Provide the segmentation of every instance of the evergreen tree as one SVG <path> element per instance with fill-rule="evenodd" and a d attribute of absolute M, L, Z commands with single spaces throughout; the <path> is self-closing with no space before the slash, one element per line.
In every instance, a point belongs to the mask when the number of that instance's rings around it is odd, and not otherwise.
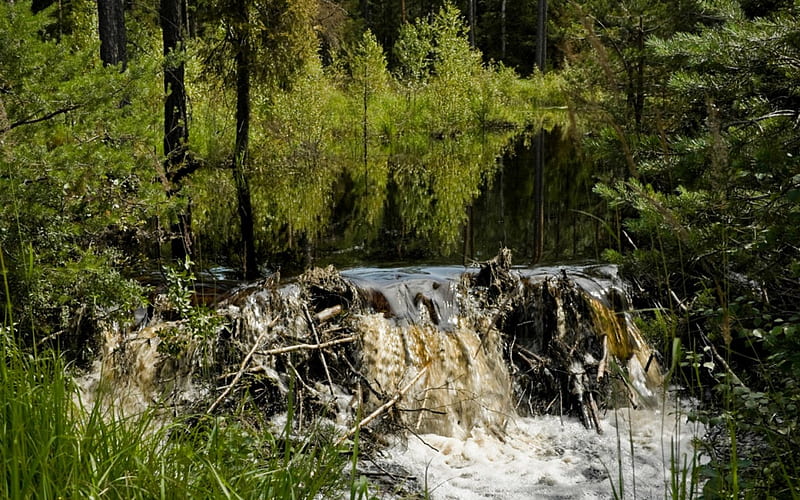
<path fill-rule="evenodd" d="M 154 72 L 153 61 L 141 60 L 120 74 L 117 67 L 105 67 L 100 60 L 97 40 L 84 45 L 83 31 L 93 32 L 91 25 L 75 26 L 74 34 L 50 35 L 46 27 L 50 22 L 48 9 L 33 15 L 28 2 L 0 2 L 0 178 L 0 248 L 13 297 L 3 299 L 14 305 L 20 332 L 39 338 L 50 336 L 66 349 L 82 350 L 95 322 L 127 311 L 118 305 L 137 301 L 138 287 L 120 275 L 127 258 L 138 259 L 135 249 L 149 241 L 145 223 L 160 203 L 151 182 L 156 170 L 151 159 L 151 121 L 141 119 L 152 115 L 149 80 L 142 75 Z M 123 99 L 130 103 L 123 108 L 118 107 Z M 132 252 L 124 258 L 122 250 Z"/>
<path fill-rule="evenodd" d="M 800 193 L 800 143 L 797 132 L 800 104 L 800 13 L 794 5 L 775 5 L 754 18 L 736 2 L 722 1 L 695 6 L 695 18 L 705 22 L 670 32 L 655 32 L 627 57 L 622 45 L 599 59 L 607 72 L 604 98 L 593 102 L 611 117 L 605 120 L 617 140 L 627 142 L 627 160 L 637 177 L 599 185 L 598 190 L 614 205 L 629 215 L 623 228 L 631 243 L 621 261 L 653 298 L 676 313 L 674 320 L 686 345 L 706 345 L 695 355 L 706 363 L 697 376 L 714 387 L 725 408 L 722 417 L 732 442 L 745 433 L 758 442 L 751 467 L 743 468 L 734 455 L 730 463 L 713 461 L 714 479 L 706 484 L 706 494 L 738 496 L 744 489 L 758 497 L 783 497 L 796 490 L 797 478 L 792 465 L 797 463 L 800 437 L 796 427 L 781 424 L 798 420 L 800 345 L 795 334 L 800 326 L 795 300 L 800 296 L 800 251 L 797 247 Z M 597 53 L 609 44 L 595 31 Z M 639 79 L 639 54 L 645 54 L 643 79 Z M 726 364 L 721 368 L 715 352 L 725 352 Z M 617 117 L 627 117 L 637 126 L 628 127 Z"/>

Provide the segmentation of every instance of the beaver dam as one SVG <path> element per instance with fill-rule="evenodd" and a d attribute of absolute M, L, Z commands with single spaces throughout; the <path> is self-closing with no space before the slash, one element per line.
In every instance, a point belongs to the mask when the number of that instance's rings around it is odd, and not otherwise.
<path fill-rule="evenodd" d="M 244 405 L 255 406 L 264 417 L 278 419 L 285 414 L 291 391 L 297 436 L 323 419 L 336 431 L 336 440 L 344 445 L 358 432 L 367 449 L 361 464 L 364 473 L 387 483 L 406 482 L 409 490 L 427 488 L 434 498 L 607 498 L 620 469 L 639 469 L 639 497 L 662 496 L 676 453 L 691 455 L 688 435 L 673 415 L 664 419 L 662 370 L 657 358 L 634 325 L 627 309 L 627 296 L 612 267 L 602 266 L 526 269 L 512 268 L 510 252 L 505 251 L 477 268 L 447 267 L 387 269 L 363 268 L 340 272 L 331 267 L 312 269 L 287 284 L 275 276 L 231 290 L 204 315 L 184 316 L 165 296 L 133 330 L 109 329 L 95 372 L 85 378 L 85 397 L 90 400 L 97 386 L 109 387 L 121 408 L 131 411 L 156 404 L 174 413 L 226 414 Z"/>

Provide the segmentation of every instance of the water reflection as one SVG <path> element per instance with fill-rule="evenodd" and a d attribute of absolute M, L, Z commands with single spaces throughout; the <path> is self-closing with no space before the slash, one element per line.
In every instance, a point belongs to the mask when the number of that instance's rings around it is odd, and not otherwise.
<path fill-rule="evenodd" d="M 497 133 L 464 133 L 451 137 L 434 137 L 427 133 L 400 133 L 370 139 L 366 159 L 359 138 L 347 137 L 298 147 L 263 148 L 277 159 L 262 158 L 265 167 L 254 173 L 253 187 L 258 244 L 265 269 L 301 270 L 309 264 L 334 264 L 339 268 L 378 263 L 416 262 L 453 264 L 492 258 L 502 246 L 512 249 L 516 263 L 529 264 L 533 258 L 535 199 L 535 132 L 508 131 Z M 544 166 L 542 174 L 543 216 L 542 263 L 563 262 L 598 258 L 600 250 L 609 246 L 604 205 L 592 191 L 596 178 L 562 127 L 555 126 L 544 132 Z M 205 202 L 198 196 L 196 215 L 201 236 L 198 246 L 208 255 L 235 254 L 237 236 L 235 204 L 218 204 L 218 199 L 235 199 L 227 171 L 200 175 L 218 175 L 207 184 L 216 187 Z"/>
<path fill-rule="evenodd" d="M 518 263 L 530 263 L 534 252 L 535 171 L 536 142 L 534 133 L 509 133 L 500 134 L 466 134 L 454 138 L 410 137 L 401 139 L 372 152 L 367 170 L 354 168 L 343 182 L 334 206 L 333 224 L 316 249 L 317 261 L 349 266 L 366 262 L 419 260 L 450 263 L 491 258 L 502 246 L 511 247 Z M 545 164 L 543 171 L 543 262 L 595 259 L 608 242 L 598 219 L 604 209 L 600 199 L 592 191 L 595 179 L 564 130 L 557 127 L 544 133 Z"/>
<path fill-rule="evenodd" d="M 560 127 L 544 133 L 543 204 L 543 245 L 542 262 L 560 262 L 599 258 L 599 253 L 609 244 L 600 219 L 604 216 L 605 207 L 599 197 L 592 192 L 596 179 L 587 163 L 583 161 L 571 138 Z M 511 248 L 518 263 L 530 262 L 534 255 L 535 174 L 534 166 L 536 153 L 534 135 L 521 135 L 514 138 L 514 145 L 502 159 L 503 165 L 475 203 L 474 214 L 475 257 L 480 260 L 492 257 L 500 246 Z"/>

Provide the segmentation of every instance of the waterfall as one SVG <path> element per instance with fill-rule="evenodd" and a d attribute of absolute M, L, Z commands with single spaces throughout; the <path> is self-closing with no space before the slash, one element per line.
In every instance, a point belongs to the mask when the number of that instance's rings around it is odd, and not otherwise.
<path fill-rule="evenodd" d="M 320 418 L 328 419 L 343 435 L 365 415 L 371 416 L 362 429 L 365 436 L 434 436 L 440 446 L 424 445 L 437 451 L 459 449 L 461 458 L 470 456 L 465 447 L 496 443 L 536 441 L 529 416 L 541 422 L 579 422 L 581 437 L 618 431 L 619 415 L 632 420 L 630 408 L 657 408 L 663 382 L 659 359 L 633 323 L 627 293 L 613 266 L 570 266 L 529 269 L 511 267 L 510 254 L 503 253 L 479 267 L 361 268 L 339 272 L 332 267 L 312 269 L 288 283 L 275 276 L 231 290 L 202 321 L 187 318 L 168 320 L 169 314 L 158 314 L 134 331 L 109 330 L 95 374 L 86 377 L 86 394 L 104 383 L 120 388 L 118 404 L 132 411 L 149 404 L 159 404 L 173 412 L 192 411 L 218 412 L 245 403 L 257 406 L 265 416 L 283 413 L 288 391 L 294 390 L 298 425 Z M 393 456 L 413 470 L 415 456 L 434 462 L 409 440 Z M 601 468 L 594 475 L 606 477 Z"/>
<path fill-rule="evenodd" d="M 290 376 L 298 377 L 303 395 L 325 406 L 336 392 L 362 398 L 348 405 L 368 413 L 405 388 L 402 400 L 394 410 L 395 423 L 417 432 L 434 432 L 449 436 L 465 436 L 477 425 L 501 435 L 510 416 L 563 413 L 580 416 L 587 427 L 596 427 L 596 412 L 607 405 L 648 403 L 661 383 L 659 363 L 630 318 L 625 291 L 610 266 L 515 269 L 498 258 L 479 268 L 448 267 L 416 269 L 361 268 L 340 273 L 332 268 L 311 270 L 293 282 L 284 285 L 275 277 L 238 288 L 216 306 L 217 325 L 211 335 L 196 331 L 188 320 L 151 320 L 149 325 L 134 332 L 109 331 L 102 360 L 105 377 L 111 384 L 124 385 L 126 396 L 137 395 L 139 404 L 158 401 L 180 406 L 216 391 L 213 380 L 229 381 L 247 353 L 251 354 L 243 373 L 248 379 L 230 397 L 255 384 L 262 395 L 269 393 L 279 402 L 285 396 Z"/>

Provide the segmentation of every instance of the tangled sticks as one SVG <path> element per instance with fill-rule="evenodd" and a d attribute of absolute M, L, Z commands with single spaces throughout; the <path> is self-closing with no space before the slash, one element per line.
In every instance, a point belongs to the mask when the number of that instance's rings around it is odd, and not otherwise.
<path fill-rule="evenodd" d="M 215 306 L 219 325 L 213 337 L 214 348 L 201 350 L 214 359 L 193 360 L 201 351 L 188 346 L 179 356 L 184 370 L 203 365 L 206 369 L 182 377 L 208 387 L 205 412 L 228 411 L 244 401 L 256 405 L 265 416 L 284 410 L 288 391 L 293 390 L 298 416 L 306 420 L 324 416 L 353 432 L 354 426 L 396 424 L 414 431 L 464 437 L 477 425 L 502 435 L 508 418 L 515 414 L 558 413 L 579 416 L 587 426 L 599 430 L 598 411 L 608 404 L 623 402 L 640 403 L 659 381 L 659 368 L 651 360 L 651 351 L 628 319 L 617 290 L 608 279 L 588 279 L 584 269 L 532 270 L 512 268 L 510 251 L 505 250 L 476 270 L 459 268 L 411 270 L 405 269 L 357 270 L 342 274 L 332 268 L 310 270 L 289 285 L 272 278 L 240 288 Z M 175 354 L 164 352 L 157 361 L 156 379 L 167 381 Z M 163 324 L 149 326 L 148 338 L 166 330 Z M 171 322 L 170 331 L 190 328 L 189 322 Z M 611 399 L 615 386 L 623 389 L 624 398 Z M 370 416 L 360 421 L 355 414 Z"/>

